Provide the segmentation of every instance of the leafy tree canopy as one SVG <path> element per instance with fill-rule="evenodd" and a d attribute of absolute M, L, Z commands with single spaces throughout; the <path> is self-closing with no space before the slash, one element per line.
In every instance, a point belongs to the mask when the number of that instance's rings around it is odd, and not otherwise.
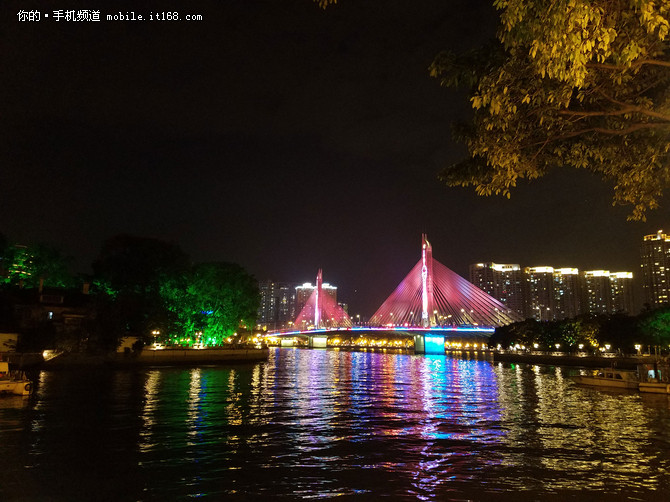
<path fill-rule="evenodd" d="M 4 234 L 0 233 L 0 283 L 2 283 L 3 279 L 7 274 L 6 251 L 8 244 L 7 238 Z"/>
<path fill-rule="evenodd" d="M 633 352 L 635 345 L 658 346 L 666 350 L 670 347 L 670 307 L 644 311 L 635 317 L 620 313 L 614 314 L 582 315 L 575 318 L 549 322 L 541 322 L 531 319 L 498 328 L 488 341 L 490 346 L 501 345 L 504 349 L 518 345 L 530 348 L 538 344 L 541 350 L 551 350 L 556 344 L 560 344 L 563 350 L 574 350 L 581 344 L 584 350 L 591 350 L 608 345 L 615 350 L 620 349 L 626 352 Z"/>
<path fill-rule="evenodd" d="M 63 255 L 57 248 L 44 244 L 38 244 L 29 246 L 19 245 L 12 245 L 6 246 L 2 254 L 2 267 L 5 271 L 4 277 L 0 281 L 12 286 L 21 285 L 28 288 L 37 288 L 41 281 L 45 287 L 72 287 L 75 282 L 70 272 L 71 258 Z"/>
<path fill-rule="evenodd" d="M 166 307 L 160 293 L 162 282 L 166 280 L 176 280 L 188 272 L 190 263 L 188 257 L 178 245 L 156 239 L 122 234 L 106 240 L 102 245 L 99 256 L 93 264 L 94 276 L 94 284 L 101 294 L 97 296 L 97 335 L 101 345 L 113 345 L 120 336 L 135 335 L 149 338 L 152 331 L 156 329 L 162 330 L 169 324 L 170 312 Z"/>
<path fill-rule="evenodd" d="M 173 314 L 173 324 L 170 330 L 176 340 L 187 340 L 190 344 L 196 341 L 196 333 L 202 333 L 200 341 L 208 345 L 219 344 L 225 338 L 231 335 L 242 326 L 253 326 L 259 304 L 259 294 L 256 280 L 237 264 L 217 262 L 196 265 L 186 277 L 165 281 L 161 288 L 161 294 L 169 311 Z"/>
<path fill-rule="evenodd" d="M 473 186 L 480 195 L 501 194 L 508 197 L 517 180 L 538 178 L 553 168 L 566 166 L 589 169 L 614 184 L 613 203 L 632 205 L 631 219 L 644 219 L 646 210 L 658 207 L 659 200 L 670 181 L 668 162 L 670 123 L 670 58 L 668 47 L 670 23 L 670 0 L 493 0 L 500 13 L 501 24 L 496 42 L 465 54 L 442 53 L 433 62 L 430 72 L 446 86 L 460 86 L 468 88 L 474 115 L 471 123 L 456 126 L 455 137 L 467 145 L 471 158 L 442 170 L 439 178 L 450 186 Z"/>
<path fill-rule="evenodd" d="M 641 334 L 641 342 L 647 344 L 659 345 L 666 348 L 670 345 L 670 308 L 666 307 L 643 313 L 640 317 L 639 325 Z"/>
<path fill-rule="evenodd" d="M 93 264 L 94 274 L 98 283 L 103 285 L 110 292 L 115 294 L 119 292 L 143 294 L 158 294 L 160 281 L 165 277 L 176 276 L 189 269 L 189 258 L 178 245 L 157 239 L 121 234 L 107 240 L 103 243 L 100 254 Z"/>
<path fill-rule="evenodd" d="M 325 9 L 328 5 L 335 4 L 337 3 L 337 0 L 314 0 L 314 2 L 318 4 L 321 8 Z"/>

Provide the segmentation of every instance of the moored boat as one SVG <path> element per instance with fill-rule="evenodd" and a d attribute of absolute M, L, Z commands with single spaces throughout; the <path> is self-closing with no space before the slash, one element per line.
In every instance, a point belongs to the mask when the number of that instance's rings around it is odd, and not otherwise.
<path fill-rule="evenodd" d="M 5 362 L 0 362 L 0 394 L 29 395 L 32 390 L 32 382 L 24 376 L 23 371 L 14 371 L 9 369 L 9 363 Z"/>
<path fill-rule="evenodd" d="M 667 358 L 658 358 L 653 361 L 638 366 L 638 370 L 640 377 L 639 391 L 647 393 L 670 394 L 670 365 Z"/>
<path fill-rule="evenodd" d="M 670 383 L 666 382 L 650 381 L 640 382 L 639 387 L 640 392 L 653 393 L 666 394 L 670 394 Z"/>
<path fill-rule="evenodd" d="M 571 377 L 575 382 L 579 384 L 600 387 L 616 388 L 621 389 L 638 389 L 640 383 L 636 372 L 616 369 L 601 369 L 592 374 L 586 375 L 575 375 Z"/>

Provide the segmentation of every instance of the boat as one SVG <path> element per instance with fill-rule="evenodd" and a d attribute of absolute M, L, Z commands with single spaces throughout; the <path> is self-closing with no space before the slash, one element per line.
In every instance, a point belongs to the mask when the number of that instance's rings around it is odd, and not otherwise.
<path fill-rule="evenodd" d="M 638 390 L 640 382 L 636 372 L 616 369 L 601 369 L 590 375 L 575 375 L 571 377 L 576 383 L 590 386 Z"/>
<path fill-rule="evenodd" d="M 666 382 L 662 382 L 650 380 L 651 381 L 641 382 L 639 384 L 639 388 L 640 392 L 666 394 L 670 394 L 670 383 Z"/>
<path fill-rule="evenodd" d="M 670 394 L 670 366 L 666 357 L 664 360 L 659 358 L 651 363 L 646 363 L 638 366 L 638 370 L 641 376 L 639 386 L 640 392 L 649 393 Z"/>
<path fill-rule="evenodd" d="M 33 386 L 31 381 L 25 377 L 23 371 L 13 370 L 9 370 L 9 362 L 0 362 L 0 394 L 8 394 L 24 396 L 29 395 L 32 391 Z"/>

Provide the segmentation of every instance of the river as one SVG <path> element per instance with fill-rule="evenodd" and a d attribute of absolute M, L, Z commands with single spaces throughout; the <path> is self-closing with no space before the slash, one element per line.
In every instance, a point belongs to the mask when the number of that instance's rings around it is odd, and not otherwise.
<path fill-rule="evenodd" d="M 346 499 L 371 500 L 383 496 L 413 500 L 522 500 L 607 499 L 666 500 L 670 489 L 670 398 L 663 395 L 643 395 L 636 392 L 610 392 L 576 386 L 567 376 L 574 369 L 495 363 L 483 360 L 377 352 L 348 352 L 335 350 L 272 349 L 267 363 L 191 368 L 149 368 L 129 370 L 41 371 L 32 397 L 0 397 L 0 501 L 70 501 L 237 500 L 318 499 L 342 496 Z"/>

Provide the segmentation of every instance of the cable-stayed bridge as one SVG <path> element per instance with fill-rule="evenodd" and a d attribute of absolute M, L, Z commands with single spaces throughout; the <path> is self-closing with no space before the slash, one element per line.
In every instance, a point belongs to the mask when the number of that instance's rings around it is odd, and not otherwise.
<path fill-rule="evenodd" d="M 344 310 L 329 296 L 322 294 L 322 271 L 318 270 L 316 287 L 296 319 L 294 326 L 309 326 L 309 329 L 281 332 L 277 336 L 308 336 L 310 346 L 326 346 L 328 336 L 340 336 L 343 331 L 351 331 L 351 336 L 360 331 L 393 333 L 397 336 L 413 336 L 415 352 L 444 353 L 445 340 L 449 338 L 473 336 L 488 337 L 497 327 L 521 320 L 519 315 L 433 258 L 431 246 L 425 234 L 422 234 L 421 258 L 370 319 L 367 328 L 354 328 L 351 320 Z"/>

